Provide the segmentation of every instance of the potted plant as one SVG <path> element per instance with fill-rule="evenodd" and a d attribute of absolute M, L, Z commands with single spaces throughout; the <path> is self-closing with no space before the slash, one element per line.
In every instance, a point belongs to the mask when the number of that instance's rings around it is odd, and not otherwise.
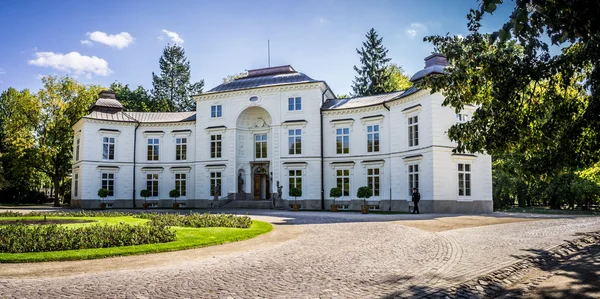
<path fill-rule="evenodd" d="M 180 192 L 178 190 L 174 189 L 169 192 L 169 196 L 172 198 L 174 198 L 173 208 L 176 209 L 180 208 L 179 207 L 179 205 L 176 201 L 179 196 L 180 198 Z"/>
<path fill-rule="evenodd" d="M 144 203 L 143 205 L 144 209 L 148 209 L 149 208 L 149 204 L 147 202 L 147 198 L 151 196 L 151 194 L 150 190 L 145 189 L 140 191 L 140 196 L 144 198 Z"/>
<path fill-rule="evenodd" d="M 297 198 L 298 196 L 302 196 L 302 190 L 294 187 L 289 190 L 289 195 L 294 197 L 295 201 L 293 208 L 294 211 L 299 211 L 300 205 L 297 204 Z"/>
<path fill-rule="evenodd" d="M 104 188 L 100 188 L 98 191 L 98 195 L 101 199 L 100 209 L 103 210 L 106 208 L 106 204 L 102 201 L 109 195 L 109 191 L 108 190 Z"/>
<path fill-rule="evenodd" d="M 334 198 L 333 199 L 333 203 L 331 206 L 331 211 L 335 212 L 339 210 L 338 209 L 335 201 L 336 199 L 337 198 L 342 196 L 342 190 L 339 188 L 335 187 L 330 189 L 330 197 Z"/>
<path fill-rule="evenodd" d="M 357 195 L 358 197 L 363 199 L 363 205 L 361 205 L 361 213 L 363 214 L 367 214 L 369 209 L 369 207 L 366 203 L 366 199 L 371 197 L 372 193 L 371 189 L 367 186 L 363 186 L 358 188 Z"/>

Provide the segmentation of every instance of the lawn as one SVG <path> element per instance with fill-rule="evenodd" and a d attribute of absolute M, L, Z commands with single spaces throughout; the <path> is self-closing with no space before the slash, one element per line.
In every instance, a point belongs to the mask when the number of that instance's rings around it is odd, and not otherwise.
<path fill-rule="evenodd" d="M 251 228 L 230 228 L 216 227 L 204 228 L 172 227 L 176 233 L 176 241 L 165 243 L 149 244 L 132 246 L 58 251 L 23 253 L 0 253 L 0 263 L 44 262 L 49 261 L 80 260 L 101 258 L 115 256 L 121 256 L 154 253 L 187 249 L 210 246 L 249 239 L 268 232 L 272 230 L 272 225 L 268 223 L 259 221 L 252 221 Z M 86 223 L 64 224 L 64 226 L 73 227 L 100 224 L 114 224 L 123 223 L 137 225 L 149 221 L 145 219 L 135 218 L 131 216 L 123 217 L 77 217 L 77 219 L 95 221 L 90 223 Z M 33 219 L 43 220 L 43 217 L 2 217 L 2 220 Z M 48 219 L 74 219 L 71 217 L 48 217 Z"/>

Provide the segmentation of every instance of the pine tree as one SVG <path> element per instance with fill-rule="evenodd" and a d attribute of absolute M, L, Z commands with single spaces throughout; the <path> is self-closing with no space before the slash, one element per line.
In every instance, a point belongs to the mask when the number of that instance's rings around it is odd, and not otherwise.
<path fill-rule="evenodd" d="M 191 111 L 195 110 L 195 101 L 190 96 L 201 93 L 204 86 L 204 80 L 191 84 L 190 79 L 190 64 L 185 55 L 184 49 L 180 46 L 176 44 L 172 46 L 167 44 L 159 61 L 161 72 L 158 76 L 153 71 L 153 87 L 152 94 L 157 105 L 161 107 L 166 107 L 166 111 Z"/>
<path fill-rule="evenodd" d="M 354 66 L 354 69 L 358 74 L 353 82 L 353 96 L 364 96 L 387 92 L 389 91 L 391 73 L 387 69 L 387 65 L 391 59 L 386 57 L 388 50 L 382 44 L 382 38 L 379 38 L 375 30 L 373 28 L 365 35 L 367 39 L 363 44 L 363 48 L 356 50 L 360 57 L 361 67 Z"/>

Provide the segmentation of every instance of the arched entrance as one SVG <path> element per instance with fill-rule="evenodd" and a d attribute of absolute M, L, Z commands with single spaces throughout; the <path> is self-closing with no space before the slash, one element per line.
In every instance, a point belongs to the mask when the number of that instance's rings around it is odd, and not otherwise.
<path fill-rule="evenodd" d="M 236 121 L 236 169 L 245 171 L 239 172 L 244 181 L 249 182 L 242 186 L 245 199 L 264 200 L 269 200 L 271 197 L 271 175 L 272 171 L 270 167 L 273 156 L 272 150 L 273 146 L 272 138 L 273 138 L 271 127 L 272 121 L 272 117 L 266 109 L 258 106 L 253 106 L 247 108 L 241 112 Z"/>

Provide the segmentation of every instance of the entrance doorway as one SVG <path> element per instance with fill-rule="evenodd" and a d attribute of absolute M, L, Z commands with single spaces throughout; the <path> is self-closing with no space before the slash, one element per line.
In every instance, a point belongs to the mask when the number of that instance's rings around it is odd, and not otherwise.
<path fill-rule="evenodd" d="M 255 200 L 266 200 L 270 199 L 270 192 L 269 179 L 267 170 L 264 167 L 260 166 L 255 169 L 253 176 L 253 195 Z"/>

